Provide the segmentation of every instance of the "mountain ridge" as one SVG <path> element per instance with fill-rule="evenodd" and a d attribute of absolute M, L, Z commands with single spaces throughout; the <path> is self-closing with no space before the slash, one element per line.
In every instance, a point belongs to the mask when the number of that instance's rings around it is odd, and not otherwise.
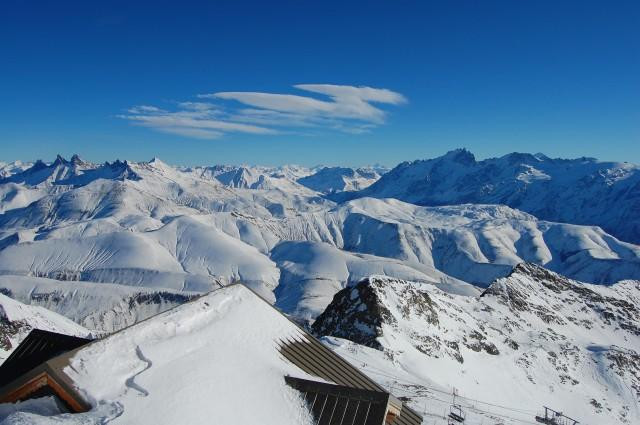
<path fill-rule="evenodd" d="M 373 276 L 337 293 L 331 303 L 312 325 L 315 335 L 323 337 L 339 352 L 362 361 L 364 369 L 386 376 L 383 371 L 399 378 L 404 370 L 411 373 L 411 378 L 387 384 L 403 388 L 416 407 L 436 387 L 451 392 L 453 387 L 462 388 L 465 396 L 504 405 L 519 406 L 559 405 L 582 422 L 607 422 L 613 414 L 619 423 L 636 423 L 640 416 L 636 403 L 640 395 L 640 281 L 623 281 L 609 287 L 591 285 L 571 280 L 533 264 L 524 263 L 515 267 L 509 276 L 498 279 L 479 297 L 465 297 L 445 293 L 433 287 L 380 276 Z M 481 423 L 482 417 L 468 417 L 470 423 Z M 513 384 L 514 380 L 520 383 L 517 389 Z M 509 392 L 502 392 L 500 388 L 509 388 Z"/>
<path fill-rule="evenodd" d="M 437 158 L 401 163 L 368 187 L 358 192 L 334 194 L 331 199 L 340 202 L 361 197 L 394 198 L 419 205 L 437 206 L 469 203 L 502 204 L 528 212 L 543 220 L 586 225 L 599 225 L 606 231 L 621 239 L 634 243 L 640 243 L 640 166 L 625 162 L 607 162 L 585 157 L 574 159 L 553 159 L 541 154 L 512 153 L 499 157 L 477 161 L 472 153 L 464 149 L 457 149 Z"/>

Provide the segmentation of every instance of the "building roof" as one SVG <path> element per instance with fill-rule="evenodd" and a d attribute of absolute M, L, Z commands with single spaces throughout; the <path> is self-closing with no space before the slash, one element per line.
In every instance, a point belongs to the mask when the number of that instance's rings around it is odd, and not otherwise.
<path fill-rule="evenodd" d="M 350 388 L 370 391 L 387 395 L 389 404 L 402 413 L 391 423 L 395 425 L 417 425 L 422 423 L 422 417 L 388 392 L 386 390 L 340 356 L 328 348 L 307 332 L 303 332 L 302 334 L 292 337 L 279 340 L 279 350 L 284 357 L 310 375 L 319 377 L 329 382 L 333 382 L 339 385 Z"/>
<path fill-rule="evenodd" d="M 288 384 L 302 393 L 314 419 L 317 425 L 380 425 L 386 422 L 388 416 L 393 420 L 396 414 L 401 412 L 394 409 L 389 409 L 390 394 L 385 392 L 368 390 L 291 377 L 284 378 Z M 393 412 L 389 416 L 389 410 Z"/>
<path fill-rule="evenodd" d="M 3 387 L 20 376 L 50 359 L 84 345 L 92 340 L 38 329 L 33 329 L 11 354 L 0 366 L 0 387 Z"/>
<path fill-rule="evenodd" d="M 256 423 L 280 425 L 319 424 L 304 406 L 303 394 L 291 388 L 291 378 L 332 386 L 332 391 L 349 391 L 352 395 L 375 394 L 379 400 L 387 400 L 385 411 L 401 412 L 392 423 L 397 425 L 421 423 L 419 416 L 354 367 L 322 344 L 260 297 L 242 285 L 232 285 L 216 291 L 49 360 L 0 389 L 0 398 L 25 388 L 26 384 L 42 377 L 62 391 L 63 396 L 76 402 L 73 410 L 81 412 L 93 408 L 82 415 L 97 416 L 104 415 L 105 404 L 110 404 L 123 422 L 143 425 L 155 423 L 209 423 L 213 414 L 218 424 Z M 327 388 L 320 385 L 320 389 L 328 395 Z"/>

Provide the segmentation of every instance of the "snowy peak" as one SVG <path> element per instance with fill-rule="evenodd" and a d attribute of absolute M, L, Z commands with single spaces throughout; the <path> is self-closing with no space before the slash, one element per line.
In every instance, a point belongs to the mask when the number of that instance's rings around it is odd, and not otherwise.
<path fill-rule="evenodd" d="M 257 183 L 261 176 L 264 181 L 264 176 L 253 172 L 245 167 L 238 167 L 216 175 L 215 178 L 225 185 L 231 187 L 249 189 L 254 187 Z"/>
<path fill-rule="evenodd" d="M 425 391 L 434 382 L 445 387 L 463 388 L 467 397 L 483 399 L 492 394 L 493 401 L 509 405 L 540 405 L 569 406 L 568 411 L 582 422 L 609 421 L 612 415 L 618 423 L 639 423 L 640 413 L 635 407 L 640 391 L 640 281 L 626 281 L 607 287 L 586 284 L 570 280 L 533 264 L 521 264 L 507 277 L 499 279 L 478 298 L 447 294 L 431 286 L 384 277 L 371 277 L 337 293 L 331 303 L 312 325 L 314 333 L 345 339 L 383 351 L 395 368 L 411 371 L 415 396 L 415 381 L 424 379 Z M 510 388 L 510 394 L 495 393 L 494 388 Z M 513 387 L 514 379 L 519 382 L 519 389 Z M 355 348 L 365 356 L 364 348 Z"/>
<path fill-rule="evenodd" d="M 70 185 L 83 186 L 97 179 L 124 180 L 136 180 L 140 178 L 133 169 L 129 162 L 117 160 L 99 165 L 81 159 L 79 155 L 74 154 L 69 161 L 59 154 L 52 163 L 48 164 L 39 159 L 32 166 L 19 172 L 15 172 L 5 177 L 0 179 L 0 183 L 21 183 L 31 186 Z M 168 169 L 172 168 L 156 159 L 156 162 L 149 162 L 150 166 L 160 169 L 161 164 Z"/>
<path fill-rule="evenodd" d="M 323 167 L 311 175 L 300 178 L 297 182 L 313 190 L 326 194 L 339 192 L 361 190 L 369 186 L 379 179 L 381 174 L 384 170 L 380 168 L 367 167 L 359 168 L 335 167 Z"/>
<path fill-rule="evenodd" d="M 18 173 L 22 172 L 27 169 L 31 167 L 33 164 L 27 162 L 27 163 L 20 161 L 15 161 L 7 163 L 0 162 L 0 179 L 6 178 Z"/>
<path fill-rule="evenodd" d="M 592 158 L 562 159 L 551 159 L 541 154 L 513 153 L 501 157 L 476 161 L 473 154 L 461 148 L 434 159 L 402 163 L 367 188 L 358 192 L 332 197 L 339 201 L 361 197 L 394 198 L 420 205 L 448 205 L 468 203 L 495 204 L 504 204 L 530 213 L 541 219 L 576 224 L 597 225 L 620 239 L 635 243 L 640 242 L 640 218 L 632 213 L 640 209 L 640 167 L 629 163 L 601 162 Z"/>
<path fill-rule="evenodd" d="M 74 155 L 69 162 L 59 154 L 54 161 L 49 165 L 40 160 L 36 161 L 32 166 L 20 172 L 15 173 L 0 180 L 0 183 L 6 183 L 10 182 L 17 183 L 25 183 L 29 185 L 36 186 L 42 184 L 56 184 L 69 179 L 80 176 L 87 171 L 95 168 L 95 165 L 84 161 L 77 155 Z"/>
<path fill-rule="evenodd" d="M 640 335 L 640 281 L 625 281 L 615 284 L 608 288 L 600 288 L 570 279 L 531 263 L 523 263 L 516 266 L 510 275 L 496 280 L 480 297 L 487 299 L 494 298 L 497 302 L 506 306 L 515 314 L 526 312 L 536 316 L 545 323 L 556 323 L 562 325 L 572 324 L 577 327 L 592 330 L 596 322 L 603 327 L 612 327 L 616 332 L 624 331 L 636 336 Z M 586 313 L 594 318 L 580 320 Z"/>

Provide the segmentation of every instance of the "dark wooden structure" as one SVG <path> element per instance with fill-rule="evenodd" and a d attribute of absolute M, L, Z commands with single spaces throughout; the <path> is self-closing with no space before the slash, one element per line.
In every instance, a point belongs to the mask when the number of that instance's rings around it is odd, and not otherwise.
<path fill-rule="evenodd" d="M 366 390 L 291 377 L 285 377 L 287 384 L 301 392 L 308 406 L 316 424 L 321 425 L 378 425 L 391 423 L 399 412 L 389 408 L 391 395 L 385 392 Z"/>
<path fill-rule="evenodd" d="M 69 378 L 61 371 L 67 364 L 68 354 L 91 342 L 91 340 L 42 330 L 34 329 L 12 353 L 0 367 L 0 403 L 15 402 L 50 395 L 56 396 L 63 406 L 72 412 L 82 412 L 88 410 L 89 406 L 76 392 Z"/>
<path fill-rule="evenodd" d="M 67 352 L 82 346 L 92 341 L 89 339 L 66 335 L 38 329 L 33 329 L 4 362 L 0 366 L 0 387 L 4 386 L 20 376 L 44 362 L 63 353 Z"/>

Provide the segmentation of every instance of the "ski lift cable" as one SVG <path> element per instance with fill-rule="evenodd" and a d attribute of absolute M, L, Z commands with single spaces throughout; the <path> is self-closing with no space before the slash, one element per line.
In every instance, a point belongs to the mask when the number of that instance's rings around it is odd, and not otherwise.
<path fill-rule="evenodd" d="M 432 391 L 439 392 L 445 394 L 450 394 L 450 392 L 435 388 L 436 387 L 431 387 L 425 384 L 393 376 L 380 369 L 367 365 L 366 366 L 367 370 L 372 370 L 376 374 L 407 383 L 421 386 Z M 488 402 L 463 396 L 457 394 L 457 397 L 474 402 L 479 403 L 520 413 L 537 413 L 537 410 L 533 410 L 511 407 Z M 345 354 L 340 354 L 346 357 L 348 357 L 361 363 L 359 359 Z M 415 392 L 404 390 L 407 392 L 412 393 L 415 395 L 422 395 Z"/>
<path fill-rule="evenodd" d="M 526 424 L 539 425 L 535 422 L 530 421 L 523 419 L 517 418 L 503 414 L 487 411 L 480 409 L 471 407 L 467 407 L 468 410 L 485 415 L 490 417 L 506 419 Z M 445 400 L 435 397 L 430 397 L 430 399 L 439 401 L 445 403 L 449 403 L 449 401 Z"/>
<path fill-rule="evenodd" d="M 537 413 L 537 410 L 532 410 L 519 408 L 500 405 L 484 401 L 463 396 L 457 394 L 457 397 L 465 400 L 498 408 L 513 411 L 519 413 L 526 413 L 530 414 Z M 396 377 L 382 372 L 378 369 L 372 368 L 372 373 L 407 383 L 418 385 L 432 391 L 441 393 L 446 394 L 450 394 L 450 392 L 431 387 L 423 383 L 419 383 L 412 381 L 404 379 L 399 379 Z M 425 394 L 421 394 L 415 391 L 411 391 L 407 389 L 402 390 L 406 392 L 415 395 L 422 396 Z"/>
<path fill-rule="evenodd" d="M 513 421 L 524 424 L 537 425 L 537 423 L 526 419 L 518 418 L 504 414 L 493 412 L 469 406 L 470 407 L 466 407 L 467 410 L 490 418 L 498 418 L 503 419 L 514 422 Z M 448 401 L 435 397 L 431 397 L 430 399 L 436 400 L 444 403 L 448 403 Z"/>

